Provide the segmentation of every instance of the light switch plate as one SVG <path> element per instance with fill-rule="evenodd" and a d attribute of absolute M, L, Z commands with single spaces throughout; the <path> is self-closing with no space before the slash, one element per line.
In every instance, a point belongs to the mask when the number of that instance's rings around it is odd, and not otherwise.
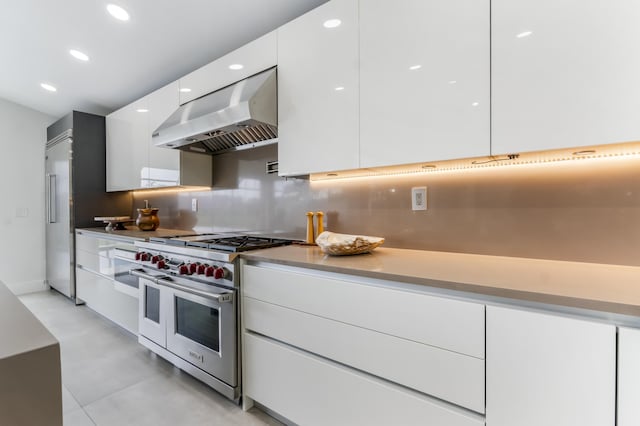
<path fill-rule="evenodd" d="M 427 210 L 427 186 L 423 187 L 415 187 L 411 188 L 411 192 L 412 208 L 413 211 Z"/>
<path fill-rule="evenodd" d="M 191 209 L 193 212 L 197 212 L 198 208 L 198 205 L 197 198 L 192 198 Z"/>

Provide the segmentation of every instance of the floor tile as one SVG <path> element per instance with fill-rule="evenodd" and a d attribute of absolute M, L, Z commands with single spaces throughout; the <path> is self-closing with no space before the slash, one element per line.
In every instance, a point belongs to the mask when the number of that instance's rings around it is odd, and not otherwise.
<path fill-rule="evenodd" d="M 96 425 L 90 418 L 82 408 L 78 408 L 68 413 L 64 413 L 63 420 L 63 426 L 94 426 Z"/>
<path fill-rule="evenodd" d="M 81 408 L 79 404 L 67 388 L 63 384 L 62 390 L 63 413 L 67 413 L 75 410 Z"/>
<path fill-rule="evenodd" d="M 125 424 L 158 426 L 171 425 L 255 425 L 278 424 L 263 413 L 256 411 L 244 413 L 241 408 L 223 397 L 207 388 L 199 382 L 188 377 L 183 373 L 179 373 L 172 377 L 155 377 L 127 388 L 86 406 L 85 410 L 98 425 L 121 425 Z"/>
<path fill-rule="evenodd" d="M 52 291 L 19 296 L 22 301 L 60 341 L 62 370 L 64 426 L 150 425 L 157 426 L 168 425 L 273 426 L 282 424 L 258 409 L 253 409 L 244 413 L 240 407 L 139 344 L 136 336 L 117 326 L 84 306 L 77 306 L 68 299 Z"/>

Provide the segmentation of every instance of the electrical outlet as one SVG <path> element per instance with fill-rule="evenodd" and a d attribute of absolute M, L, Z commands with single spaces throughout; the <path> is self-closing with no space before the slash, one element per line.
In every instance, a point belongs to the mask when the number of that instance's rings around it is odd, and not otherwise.
<path fill-rule="evenodd" d="M 412 210 L 416 211 L 423 210 L 427 210 L 427 186 L 423 187 L 412 187 L 411 192 Z"/>
<path fill-rule="evenodd" d="M 197 198 L 192 198 L 191 205 L 191 209 L 193 212 L 197 212 L 198 208 L 198 205 Z"/>

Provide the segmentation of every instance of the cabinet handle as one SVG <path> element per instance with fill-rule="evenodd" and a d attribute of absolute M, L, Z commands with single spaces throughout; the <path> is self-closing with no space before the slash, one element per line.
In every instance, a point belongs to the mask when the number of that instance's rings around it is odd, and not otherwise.
<path fill-rule="evenodd" d="M 57 223 L 56 212 L 57 201 L 56 186 L 56 174 L 48 174 L 47 185 L 47 219 L 48 223 Z"/>
<path fill-rule="evenodd" d="M 158 277 L 159 276 L 155 276 L 145 273 L 143 270 L 139 269 L 134 269 L 129 271 L 129 274 L 132 275 L 137 276 L 137 277 L 146 279 L 155 283 L 157 283 Z"/>
<path fill-rule="evenodd" d="M 233 302 L 233 292 L 213 293 L 198 290 L 190 287 L 184 286 L 174 282 L 169 279 L 165 278 L 158 278 L 156 282 L 158 285 L 162 285 L 178 290 L 182 291 L 209 299 L 215 300 L 219 303 L 228 302 Z"/>

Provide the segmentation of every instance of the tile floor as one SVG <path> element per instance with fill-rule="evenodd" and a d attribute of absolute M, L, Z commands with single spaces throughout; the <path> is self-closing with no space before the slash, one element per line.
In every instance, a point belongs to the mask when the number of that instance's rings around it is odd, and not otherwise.
<path fill-rule="evenodd" d="M 247 412 L 197 380 L 173 366 L 137 343 L 136 337 L 97 314 L 85 306 L 76 306 L 69 300 L 54 291 L 48 291 L 23 295 L 19 298 L 60 341 L 62 370 L 64 426 L 102 425 L 151 425 L 155 426 L 170 425 L 231 425 L 280 425 L 282 424 L 255 408 Z"/>

